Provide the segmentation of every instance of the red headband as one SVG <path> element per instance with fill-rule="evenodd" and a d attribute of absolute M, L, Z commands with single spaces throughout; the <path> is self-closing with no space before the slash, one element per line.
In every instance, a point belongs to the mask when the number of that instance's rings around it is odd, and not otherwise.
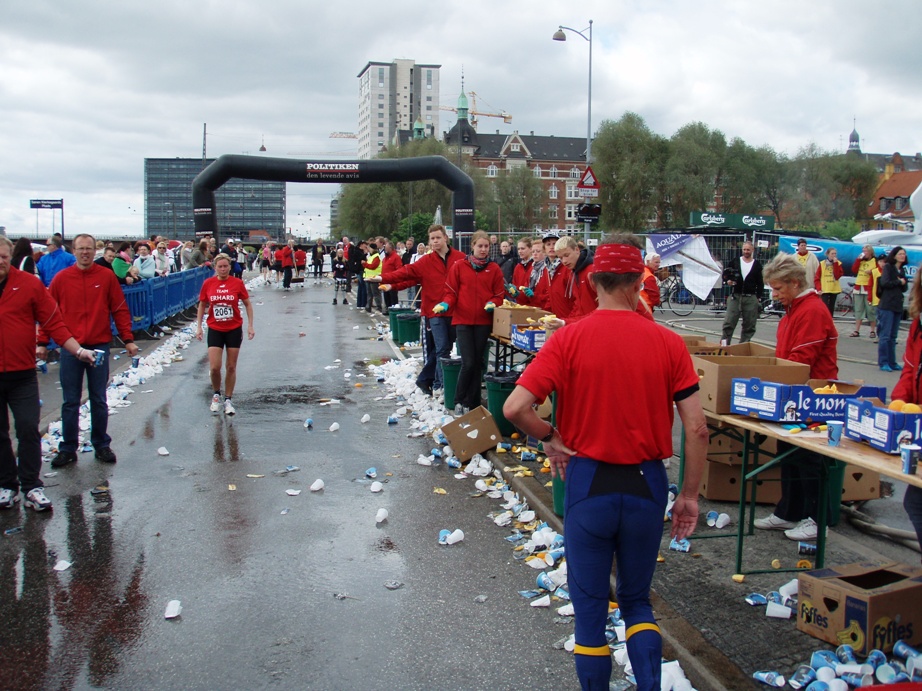
<path fill-rule="evenodd" d="M 644 266 L 639 249 L 631 245 L 619 244 L 603 244 L 598 247 L 593 260 L 593 271 L 621 274 L 633 273 L 642 274 L 644 270 Z"/>

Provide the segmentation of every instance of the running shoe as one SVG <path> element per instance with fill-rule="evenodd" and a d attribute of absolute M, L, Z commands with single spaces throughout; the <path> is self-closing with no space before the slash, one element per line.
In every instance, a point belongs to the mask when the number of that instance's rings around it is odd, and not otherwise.
<path fill-rule="evenodd" d="M 754 528 L 765 530 L 787 530 L 795 528 L 798 524 L 792 521 L 787 521 L 779 518 L 773 513 L 765 518 L 754 520 Z"/>
<path fill-rule="evenodd" d="M 25 497 L 24 505 L 38 512 L 46 511 L 52 509 L 52 502 L 45 496 L 43 487 L 36 487 L 28 492 Z"/>
<path fill-rule="evenodd" d="M 221 411 L 221 396 L 217 393 L 213 395 L 210 407 L 211 412 L 217 413 Z"/>
<path fill-rule="evenodd" d="M 806 518 L 801 521 L 793 528 L 785 531 L 785 536 L 792 541 L 812 541 L 817 539 L 818 533 L 818 527 L 815 521 L 811 518 Z M 828 536 L 828 527 L 827 534 Z"/>
<path fill-rule="evenodd" d="M 52 467 L 61 467 L 77 462 L 77 455 L 73 452 L 59 451 L 50 463 Z"/>
<path fill-rule="evenodd" d="M 9 509 L 15 507 L 16 503 L 20 501 L 20 498 L 18 490 L 13 490 L 5 488 L 0 489 L 0 509 Z"/>
<path fill-rule="evenodd" d="M 112 451 L 110 447 L 104 447 L 96 450 L 95 457 L 97 460 L 106 463 L 116 463 L 117 459 L 116 454 Z"/>
<path fill-rule="evenodd" d="M 224 400 L 224 413 L 227 415 L 235 415 L 235 409 L 232 403 L 231 399 L 228 398 Z"/>

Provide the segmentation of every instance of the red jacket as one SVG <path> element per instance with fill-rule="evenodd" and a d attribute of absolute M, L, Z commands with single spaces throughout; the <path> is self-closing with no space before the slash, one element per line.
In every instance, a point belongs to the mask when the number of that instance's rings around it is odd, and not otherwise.
<path fill-rule="evenodd" d="M 891 400 L 901 400 L 908 403 L 920 403 L 920 385 L 919 378 L 922 373 L 922 328 L 920 328 L 920 318 L 912 320 L 904 354 L 903 367 L 899 381 L 892 391 Z"/>
<path fill-rule="evenodd" d="M 380 262 L 380 254 L 376 251 L 369 254 L 368 261 L 361 262 L 362 267 L 366 269 L 372 270 L 377 269 Z"/>
<path fill-rule="evenodd" d="M 284 256 L 283 249 L 279 249 L 274 252 L 274 262 L 279 265 L 283 265 L 283 258 Z"/>
<path fill-rule="evenodd" d="M 291 247 L 287 245 L 280 250 L 281 256 L 281 264 L 282 268 L 292 267 L 294 266 L 293 259 L 293 251 Z"/>
<path fill-rule="evenodd" d="M 295 250 L 294 255 L 294 262 L 296 266 L 301 267 L 306 266 L 307 254 L 304 250 Z"/>
<path fill-rule="evenodd" d="M 592 272 L 592 259 L 585 253 L 578 262 L 575 270 L 570 272 L 565 293 L 574 303 L 567 323 L 576 320 L 589 314 L 597 308 L 597 294 L 594 286 L 590 279 Z"/>
<path fill-rule="evenodd" d="M 518 290 L 520 286 L 528 288 L 532 269 L 534 262 L 530 258 L 526 263 L 518 262 L 513 271 L 513 284 Z M 529 305 L 534 304 L 531 299 L 527 297 L 524 293 L 519 292 L 515 300 L 518 304 Z"/>
<path fill-rule="evenodd" d="M 382 273 L 382 282 L 391 284 L 395 290 L 399 290 L 416 285 L 421 285 L 421 307 L 423 315 L 429 318 L 440 316 L 432 312 L 433 307 L 444 300 L 447 289 L 447 280 L 449 271 L 454 264 L 465 260 L 466 256 L 463 252 L 450 248 L 444 259 L 435 252 L 429 252 L 414 263 L 405 265 L 392 272 L 386 271 Z"/>
<path fill-rule="evenodd" d="M 0 301 L 0 372 L 34 371 L 36 356 L 36 322 L 60 345 L 71 338 L 71 332 L 65 327 L 59 307 L 38 277 L 11 266 Z"/>
<path fill-rule="evenodd" d="M 113 271 L 93 264 L 86 270 L 81 270 L 76 264 L 58 273 L 53 280 L 48 290 L 60 307 L 64 323 L 78 342 L 83 346 L 106 344 L 112 340 L 110 317 L 114 320 L 120 339 L 126 343 L 135 341 L 132 334 L 132 318 L 123 292 Z M 48 336 L 44 329 L 39 328 L 39 343 L 47 344 Z"/>
<path fill-rule="evenodd" d="M 467 259 L 453 264 L 448 275 L 446 292 L 443 301 L 450 306 L 446 314 L 451 317 L 453 325 L 491 325 L 493 320 L 493 313 L 484 309 L 488 301 L 498 307 L 502 305 L 505 291 L 503 275 L 500 266 L 491 260 L 481 271 L 475 271 Z"/>
<path fill-rule="evenodd" d="M 838 377 L 837 356 L 837 344 L 838 334 L 828 309 L 812 289 L 808 294 L 797 297 L 787 309 L 777 327 L 776 357 L 810 365 L 810 378 L 821 379 L 834 379 Z"/>
<path fill-rule="evenodd" d="M 549 311 L 557 317 L 561 319 L 566 319 L 572 313 L 573 307 L 573 298 L 567 294 L 567 287 L 570 281 L 571 273 L 569 269 L 561 263 L 558 267 L 552 280 L 549 287 Z M 547 269 L 541 280 L 546 281 L 548 276 Z"/>
<path fill-rule="evenodd" d="M 390 254 L 386 254 L 382 266 L 382 274 L 385 272 L 393 272 L 403 267 L 402 256 L 395 251 L 392 251 Z"/>

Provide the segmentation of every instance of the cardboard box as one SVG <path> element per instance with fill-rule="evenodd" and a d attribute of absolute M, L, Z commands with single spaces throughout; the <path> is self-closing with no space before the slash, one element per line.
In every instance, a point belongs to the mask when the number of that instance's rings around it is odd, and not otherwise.
<path fill-rule="evenodd" d="M 708 449 L 708 455 L 715 454 L 732 454 L 740 459 L 742 458 L 743 442 L 732 438 L 725 434 L 714 434 L 710 437 Z M 758 439 L 759 445 L 760 453 L 777 454 L 778 442 L 775 438 L 768 438 L 766 435 L 757 433 L 752 436 Z"/>
<path fill-rule="evenodd" d="M 538 308 L 529 306 L 513 308 L 502 306 L 494 309 L 493 314 L 492 336 L 510 339 L 512 326 L 516 324 L 527 324 L 529 318 L 535 320 L 550 313 Z"/>
<path fill-rule="evenodd" d="M 517 324 L 512 326 L 511 335 L 511 339 L 512 345 L 523 350 L 533 352 L 537 352 L 544 344 L 546 340 L 546 331 L 543 329 L 526 329 L 521 325 Z"/>
<path fill-rule="evenodd" d="M 702 336 L 698 335 L 681 335 L 682 340 L 687 345 L 691 345 L 706 344 L 708 343 L 706 338 Z"/>
<path fill-rule="evenodd" d="M 775 421 L 796 421 L 811 422 L 831 420 L 845 421 L 846 399 L 857 397 L 878 397 L 885 399 L 887 394 L 886 387 L 865 385 L 861 379 L 851 382 L 815 379 L 808 380 L 805 385 L 788 385 L 752 377 L 736 379 L 732 383 L 731 413 Z M 839 394 L 817 394 L 813 390 L 834 384 Z"/>
<path fill-rule="evenodd" d="M 741 466 L 737 465 L 733 466 L 710 460 L 706 463 L 699 490 L 699 494 L 707 499 L 717 501 L 738 502 L 740 497 Z M 757 491 L 756 499 L 758 503 L 776 504 L 780 499 L 781 493 L 780 474 L 780 468 L 776 467 L 762 473 L 756 481 Z"/>
<path fill-rule="evenodd" d="M 745 377 L 756 377 L 763 380 L 788 384 L 804 384 L 809 378 L 809 365 L 767 356 L 703 355 L 692 355 L 692 363 L 699 376 L 700 397 L 703 408 L 716 413 L 731 413 L 732 380 Z"/>
<path fill-rule="evenodd" d="M 846 437 L 858 441 L 867 441 L 872 447 L 891 454 L 899 454 L 899 445 L 906 443 L 920 444 L 922 438 L 922 414 L 897 412 L 889 410 L 879 398 L 853 398 L 846 401 L 845 433 Z"/>
<path fill-rule="evenodd" d="M 800 573 L 799 578 L 799 592 L 797 612 L 797 629 L 835 646 L 847 643 L 853 646 L 860 656 L 875 648 L 890 653 L 896 640 L 904 640 L 911 645 L 922 643 L 922 568 L 905 564 L 865 562 Z"/>
<path fill-rule="evenodd" d="M 482 453 L 496 446 L 503 438 L 490 412 L 484 406 L 479 406 L 468 413 L 443 426 L 442 431 L 459 460 L 468 461 L 476 453 Z"/>

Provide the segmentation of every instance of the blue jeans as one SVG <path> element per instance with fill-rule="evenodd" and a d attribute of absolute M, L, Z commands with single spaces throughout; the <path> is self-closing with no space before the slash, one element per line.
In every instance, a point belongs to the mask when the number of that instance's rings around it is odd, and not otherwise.
<path fill-rule="evenodd" d="M 363 279 L 359 275 L 357 282 L 357 286 L 356 308 L 365 308 L 367 305 L 367 292 L 366 285 Z"/>
<path fill-rule="evenodd" d="M 896 358 L 896 340 L 898 335 L 901 318 L 901 313 L 882 309 L 878 309 L 877 319 L 878 319 L 877 329 L 879 338 L 878 349 L 878 364 L 881 368 L 885 365 L 892 367 L 898 366 Z"/>
<path fill-rule="evenodd" d="M 40 477 L 41 465 L 41 435 L 39 431 L 40 408 L 39 399 L 39 388 L 36 372 L 32 371 L 0 373 L 0 489 L 22 490 L 24 494 L 37 487 L 43 487 Z M 8 411 L 13 413 L 16 437 L 18 444 L 18 469 L 17 466 L 17 454 L 14 454 L 10 434 Z"/>
<path fill-rule="evenodd" d="M 102 364 L 95 367 L 77 360 L 72 354 L 62 350 L 60 364 L 60 381 L 63 395 L 62 414 L 62 428 L 63 437 L 58 451 L 76 453 L 79 434 L 79 411 L 82 395 L 84 377 L 86 378 L 89 397 L 91 417 L 91 442 L 96 452 L 111 445 L 111 437 L 107 434 L 108 414 L 106 391 L 109 378 L 109 344 L 83 346 L 89 350 L 103 350 L 105 354 Z"/>
<path fill-rule="evenodd" d="M 424 342 L 424 365 L 417 379 L 417 384 L 422 386 L 429 385 L 438 389 L 444 388 L 442 370 L 440 358 L 449 357 L 455 340 L 455 336 L 450 317 L 423 317 Z"/>

